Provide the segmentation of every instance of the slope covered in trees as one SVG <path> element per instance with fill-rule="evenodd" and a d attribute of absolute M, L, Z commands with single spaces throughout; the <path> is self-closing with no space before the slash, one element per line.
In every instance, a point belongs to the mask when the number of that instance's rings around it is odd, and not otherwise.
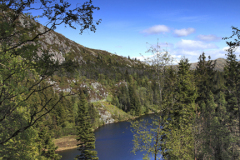
<path fill-rule="evenodd" d="M 220 72 L 215 69 L 216 61 L 207 60 L 204 52 L 199 56 L 199 60 L 197 64 L 196 70 L 190 71 L 190 65 L 187 59 L 182 59 L 179 64 L 177 70 L 169 69 L 164 78 L 168 79 L 163 91 L 163 100 L 162 105 L 163 111 L 157 114 L 159 118 L 155 118 L 151 124 L 147 126 L 147 122 L 135 122 L 131 124 L 134 130 L 134 146 L 133 151 L 140 149 L 148 152 L 147 157 L 151 153 L 156 159 L 161 157 L 161 155 L 166 159 L 193 159 L 198 160 L 213 159 L 217 160 L 230 159 L 239 159 L 240 155 L 239 148 L 239 101 L 239 96 L 238 92 L 239 84 L 239 63 L 232 51 L 227 54 L 227 61 L 223 72 Z M 157 150 L 149 150 L 154 147 Z M 162 153 L 160 155 L 156 153 Z"/>
<path fill-rule="evenodd" d="M 34 21 L 34 18 L 27 14 L 22 14 L 21 4 L 14 3 L 10 0 L 0 4 L 0 54 L 0 159 L 60 159 L 59 155 L 55 153 L 56 148 L 52 139 L 70 135 L 78 135 L 79 149 L 87 156 L 97 159 L 96 154 L 93 150 L 95 141 L 92 130 L 106 123 L 124 120 L 152 112 L 159 113 L 159 117 L 150 125 L 153 129 L 148 133 L 154 135 L 147 143 L 156 145 L 148 148 L 148 154 L 153 153 L 156 157 L 159 152 L 166 158 L 175 159 L 239 159 L 240 104 L 239 89 L 239 64 L 233 52 L 229 52 L 224 71 L 220 71 L 216 66 L 221 66 L 222 63 L 207 61 L 204 52 L 200 57 L 194 71 L 187 59 L 182 59 L 178 65 L 173 67 L 168 64 L 168 56 L 166 55 L 161 64 L 146 64 L 134 59 L 119 56 L 105 51 L 87 48 L 72 41 L 53 31 L 55 26 L 54 18 L 52 27 L 48 28 Z M 70 21 L 64 21 L 72 17 L 66 17 L 66 19 L 59 19 L 70 25 Z M 91 30 L 95 31 L 94 26 L 89 21 Z M 138 143 L 139 137 L 135 136 L 135 142 Z M 137 124 L 135 129 L 140 126 L 144 128 L 144 125 Z M 25 6 L 29 6 L 27 2 L 22 2 Z M 18 8 L 10 10 L 9 6 Z M 81 159 L 82 154 L 77 158 Z"/>

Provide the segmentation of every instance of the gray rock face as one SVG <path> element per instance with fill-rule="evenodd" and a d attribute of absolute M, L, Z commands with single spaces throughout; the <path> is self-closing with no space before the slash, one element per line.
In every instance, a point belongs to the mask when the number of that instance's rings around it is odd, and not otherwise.
<path fill-rule="evenodd" d="M 62 92 L 60 91 L 67 92 L 71 92 L 72 88 L 71 87 L 62 89 L 63 88 L 60 88 L 58 84 L 54 81 L 52 81 L 48 80 L 47 82 L 51 85 L 53 85 L 54 92 L 56 90 Z"/>
<path fill-rule="evenodd" d="M 89 102 L 94 102 L 104 99 L 108 96 L 108 92 L 106 92 L 106 90 L 102 85 L 102 84 L 98 82 L 94 82 L 89 85 L 87 85 L 87 84 L 83 82 L 83 83 L 78 86 L 82 88 L 87 88 L 87 89 L 89 96 Z M 47 82 L 51 85 L 53 85 L 54 92 L 55 91 L 71 92 L 72 91 L 72 87 L 70 87 L 70 85 L 72 82 L 74 83 L 77 81 L 74 79 L 70 80 L 67 80 L 69 84 L 69 86 L 64 88 L 61 88 L 57 82 L 49 80 Z"/>
<path fill-rule="evenodd" d="M 107 124 L 114 123 L 114 119 L 112 117 L 111 113 L 108 111 L 104 110 L 105 106 L 102 104 L 101 103 L 102 107 L 100 108 L 98 108 L 99 113 L 100 117 L 100 121 L 101 120 L 105 123 L 103 124 Z"/>
<path fill-rule="evenodd" d="M 96 90 L 100 85 L 100 83 L 96 82 L 91 84 L 94 89 Z"/>
<path fill-rule="evenodd" d="M 108 94 L 105 89 L 102 85 L 102 84 L 98 82 L 93 82 L 95 83 L 91 83 L 91 85 L 93 89 L 94 90 L 90 90 L 89 95 L 90 93 L 90 102 L 94 102 L 98 101 L 102 99 L 105 99 L 108 95 Z"/>

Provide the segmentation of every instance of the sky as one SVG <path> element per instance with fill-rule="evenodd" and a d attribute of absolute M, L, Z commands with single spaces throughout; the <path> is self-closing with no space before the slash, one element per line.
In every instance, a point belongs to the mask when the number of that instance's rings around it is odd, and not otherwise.
<path fill-rule="evenodd" d="M 145 53 L 151 46 L 155 47 L 158 43 L 162 50 L 167 50 L 169 54 L 177 60 L 178 60 L 183 56 L 189 59 L 190 62 L 197 62 L 200 55 L 204 52 L 206 56 L 211 56 L 211 59 L 226 58 L 225 56 L 227 47 L 226 40 L 222 40 L 222 37 L 229 37 L 232 33 L 232 26 L 236 27 L 240 27 L 240 8 L 239 10 L 240 0 L 93 0 L 93 5 L 101 8 L 98 10 L 94 10 L 93 17 L 94 20 L 102 19 L 102 22 L 96 26 L 97 29 L 95 33 L 89 30 L 85 30 L 81 36 L 80 31 L 80 26 L 75 30 L 69 27 L 64 27 L 64 25 L 58 26 L 55 31 L 76 42 L 82 45 L 90 48 L 104 50 L 121 56 L 142 59 L 141 54 L 145 57 L 149 56 L 153 53 Z M 68 0 L 72 8 L 76 7 L 77 3 L 81 4 L 87 0 Z M 41 24 L 46 25 L 47 21 L 44 19 L 37 19 Z M 239 59 L 240 49 L 236 50 L 237 59 Z"/>

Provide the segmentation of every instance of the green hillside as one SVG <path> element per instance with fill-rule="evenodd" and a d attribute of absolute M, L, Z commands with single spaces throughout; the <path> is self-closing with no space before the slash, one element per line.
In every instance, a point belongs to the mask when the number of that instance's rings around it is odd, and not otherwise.
<path fill-rule="evenodd" d="M 144 149 L 155 154 L 160 152 L 165 158 L 182 159 L 231 159 L 239 159 L 240 103 L 240 69 L 239 62 L 231 51 L 227 54 L 227 60 L 217 59 L 215 64 L 213 60 L 207 60 L 204 53 L 200 54 L 198 63 L 190 64 L 187 58 L 182 58 L 177 65 L 169 65 L 168 60 L 163 58 L 154 59 L 157 63 L 149 65 L 131 57 L 124 57 L 101 50 L 88 48 L 74 42 L 35 21 L 31 15 L 21 13 L 21 6 L 19 11 L 11 9 L 5 4 L 0 3 L 0 159 L 53 159 L 60 159 L 59 155 L 55 153 L 57 149 L 56 145 L 65 148 L 64 142 L 69 141 L 74 145 L 79 144 L 78 148 L 87 148 L 94 149 L 95 138 L 93 131 L 103 125 L 133 119 L 146 114 L 154 113 L 159 117 L 150 124 L 143 122 L 132 123 L 133 130 L 137 131 L 134 137 L 135 150 Z M 64 13 L 64 9 L 56 5 L 56 9 Z M 77 18 L 68 13 L 73 20 Z M 145 143 L 150 149 L 144 148 Z M 56 17 L 49 17 L 54 21 Z M 149 128 L 149 132 L 145 131 Z"/>

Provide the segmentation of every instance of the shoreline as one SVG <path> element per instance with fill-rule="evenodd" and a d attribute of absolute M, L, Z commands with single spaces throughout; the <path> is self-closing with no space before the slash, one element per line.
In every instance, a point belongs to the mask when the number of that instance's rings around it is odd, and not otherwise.
<path fill-rule="evenodd" d="M 66 147 L 58 149 L 55 151 L 57 153 L 63 151 L 74 149 L 77 149 L 77 146 L 73 146 L 71 147 Z"/>
<path fill-rule="evenodd" d="M 56 154 L 58 152 L 72 149 L 77 148 L 77 144 L 76 135 L 68 135 L 70 136 L 66 136 L 56 139 L 53 140 L 53 141 L 55 145 L 56 146 L 58 147 L 56 151 L 55 150 Z M 138 116 L 134 116 L 136 117 L 126 119 L 121 121 L 115 121 L 112 123 L 107 123 L 110 124 L 121 122 L 124 122 L 129 120 L 133 120 L 137 118 L 141 118 L 140 117 L 145 115 L 154 114 L 154 112 L 150 112 L 152 113 L 145 114 Z M 105 125 L 102 125 L 94 129 L 94 131 L 103 126 L 107 125 L 108 124 L 103 124 Z"/>
<path fill-rule="evenodd" d="M 54 152 L 56 152 L 72 149 L 77 148 L 77 144 L 76 135 L 68 135 L 70 136 L 66 136 L 56 139 L 53 140 L 53 141 L 55 145 L 56 146 L 58 147 L 56 151 Z"/>

